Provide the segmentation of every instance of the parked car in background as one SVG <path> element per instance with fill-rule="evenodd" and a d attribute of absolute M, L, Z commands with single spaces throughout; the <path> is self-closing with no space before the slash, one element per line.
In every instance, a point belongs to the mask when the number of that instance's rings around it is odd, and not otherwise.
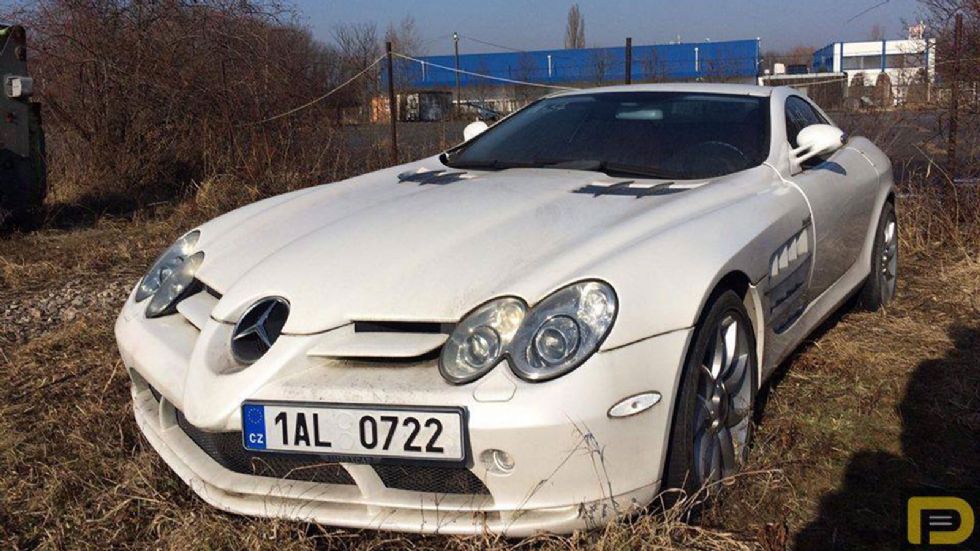
<path fill-rule="evenodd" d="M 792 89 L 708 84 L 612 86 L 561 93 L 544 98 L 488 128 L 478 121 L 466 129 L 470 139 L 439 156 L 260 201 L 194 228 L 166 250 L 132 291 L 115 325 L 119 349 L 132 381 L 134 416 L 150 444 L 191 488 L 215 507 L 243 514 L 312 520 L 338 526 L 424 532 L 525 535 L 540 531 L 563 532 L 599 525 L 646 505 L 664 490 L 669 501 L 738 472 L 751 448 L 753 408 L 760 385 L 806 336 L 853 294 L 872 310 L 888 303 L 896 293 L 898 241 L 891 164 L 868 139 L 846 136 L 818 106 Z"/>

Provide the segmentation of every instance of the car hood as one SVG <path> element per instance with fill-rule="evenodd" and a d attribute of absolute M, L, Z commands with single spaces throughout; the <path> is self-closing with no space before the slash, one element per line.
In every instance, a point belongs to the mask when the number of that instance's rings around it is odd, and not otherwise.
<path fill-rule="evenodd" d="M 222 217 L 202 227 L 201 249 L 207 254 L 197 277 L 224 296 L 211 315 L 220 321 L 235 322 L 249 305 L 268 295 L 288 299 L 292 309 L 283 332 L 294 334 L 318 333 L 354 321 L 430 321 L 453 322 L 484 301 L 500 295 L 518 295 L 533 304 L 551 290 L 578 277 L 602 277 L 582 271 L 598 256 L 684 214 L 684 209 L 674 209 L 671 215 L 659 207 L 678 201 L 693 184 L 677 187 L 663 186 L 663 181 L 614 178 L 587 171 L 543 169 L 513 169 L 494 172 L 450 169 L 431 159 L 267 200 Z"/>

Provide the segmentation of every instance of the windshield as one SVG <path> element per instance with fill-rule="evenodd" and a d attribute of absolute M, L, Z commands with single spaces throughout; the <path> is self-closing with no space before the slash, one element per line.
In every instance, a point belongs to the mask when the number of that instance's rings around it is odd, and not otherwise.
<path fill-rule="evenodd" d="M 715 177 L 757 166 L 767 158 L 769 146 L 768 98 L 760 97 L 682 92 L 602 92 L 543 99 L 530 105 L 444 157 L 444 162 L 451 167 L 494 169 L 529 167 L 580 169 L 666 179 L 698 179 Z"/>

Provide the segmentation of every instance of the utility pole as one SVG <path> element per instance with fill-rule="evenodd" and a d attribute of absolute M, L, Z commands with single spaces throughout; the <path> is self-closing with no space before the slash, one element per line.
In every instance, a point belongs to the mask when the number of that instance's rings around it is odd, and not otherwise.
<path fill-rule="evenodd" d="M 457 32 L 453 33 L 455 57 L 455 67 L 456 71 L 455 74 L 456 96 L 456 113 L 458 117 L 461 112 L 460 76 L 459 49 L 459 36 Z"/>
<path fill-rule="evenodd" d="M 632 82 L 632 40 L 631 36 L 626 38 L 625 53 L 625 84 L 630 85 Z"/>
<path fill-rule="evenodd" d="M 397 137 L 396 120 L 397 116 L 396 101 L 394 87 L 393 66 L 392 44 L 389 40 L 386 44 L 388 89 L 391 132 L 391 160 L 393 165 L 398 165 Z"/>
<path fill-rule="evenodd" d="M 957 152 L 959 86 L 961 63 L 962 32 L 963 18 L 961 13 L 956 15 L 955 21 L 953 51 L 953 70 L 950 99 L 950 115 L 947 158 L 949 176 L 954 184 L 958 169 Z"/>

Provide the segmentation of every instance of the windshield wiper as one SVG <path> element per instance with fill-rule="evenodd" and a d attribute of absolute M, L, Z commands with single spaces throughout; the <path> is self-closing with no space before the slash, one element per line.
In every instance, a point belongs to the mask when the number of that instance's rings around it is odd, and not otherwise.
<path fill-rule="evenodd" d="M 487 170 L 501 170 L 513 168 L 539 168 L 545 166 L 540 163 L 528 161 L 504 161 L 497 159 L 494 160 L 453 163 L 446 159 L 439 159 L 443 164 L 451 168 L 462 169 Z"/>
<path fill-rule="evenodd" d="M 451 163 L 447 157 L 439 160 L 448 167 L 460 169 L 491 170 L 502 170 L 512 168 L 542 168 L 593 171 L 600 172 L 613 176 L 630 176 L 659 179 L 670 179 L 671 176 L 644 166 L 610 162 L 602 160 L 582 159 L 560 160 L 545 160 L 537 159 L 530 161 L 506 161 L 497 159 L 455 163 Z"/>
<path fill-rule="evenodd" d="M 560 160 L 544 159 L 522 160 L 503 160 L 499 159 L 466 161 L 453 164 L 448 155 L 444 154 L 440 156 L 440 162 L 452 168 L 486 170 L 500 170 L 514 168 L 542 168 L 565 169 L 593 170 L 596 161 L 586 160 Z M 588 166 L 579 166 L 584 164 Z"/>
<path fill-rule="evenodd" d="M 570 169 L 601 172 L 611 176 L 632 176 L 657 179 L 672 179 L 670 175 L 646 166 L 612 162 L 601 160 L 583 160 L 579 161 L 568 161 L 560 163 L 561 167 Z"/>

